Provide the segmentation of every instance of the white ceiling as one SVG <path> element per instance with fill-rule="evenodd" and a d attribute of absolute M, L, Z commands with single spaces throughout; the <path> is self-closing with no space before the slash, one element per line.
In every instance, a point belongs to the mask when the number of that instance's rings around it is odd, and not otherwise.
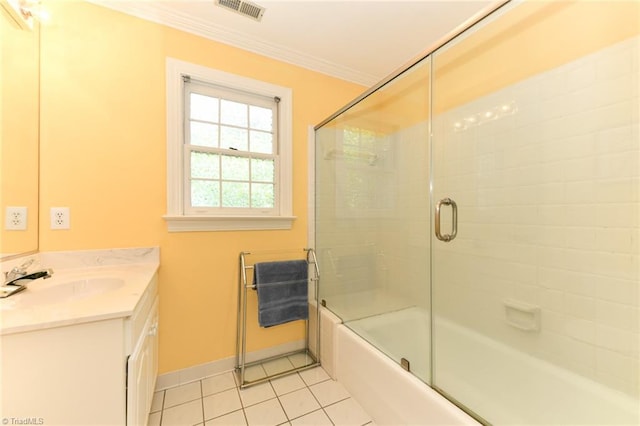
<path fill-rule="evenodd" d="M 215 5 L 213 0 L 89 0 L 94 3 L 199 35 L 257 53 L 367 86 L 373 85 L 392 73 L 483 9 L 496 2 L 489 0 L 286 0 L 251 0 L 266 9 L 261 22 L 256 21 Z"/>

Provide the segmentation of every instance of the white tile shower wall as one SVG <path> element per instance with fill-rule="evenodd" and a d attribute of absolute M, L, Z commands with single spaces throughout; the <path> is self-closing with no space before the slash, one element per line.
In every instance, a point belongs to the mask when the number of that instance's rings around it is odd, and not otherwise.
<path fill-rule="evenodd" d="M 395 191 L 397 202 L 396 220 L 389 224 L 388 232 L 383 234 L 379 244 L 385 249 L 385 269 L 388 292 L 392 292 L 407 301 L 406 306 L 418 306 L 424 309 L 430 309 L 429 288 L 430 266 L 429 262 L 430 236 L 429 137 L 428 116 L 425 120 L 410 127 L 404 128 L 393 135 L 396 151 L 397 187 Z"/>
<path fill-rule="evenodd" d="M 435 199 L 452 196 L 459 204 L 459 236 L 453 244 L 438 243 L 434 247 L 436 292 L 440 292 L 438 312 L 503 342 L 637 397 L 639 393 L 640 207 L 639 63 L 640 38 L 636 37 L 518 83 L 435 117 L 434 126 Z M 504 301 L 509 298 L 542 307 L 540 332 L 526 332 L 506 325 Z M 516 102 L 518 113 L 461 131 L 454 131 L 455 121 L 507 102 Z"/>
<path fill-rule="evenodd" d="M 380 138 L 376 141 L 377 163 L 369 164 L 327 156 L 322 153 L 337 149 L 335 140 L 339 138 L 340 129 L 322 129 L 319 138 L 323 152 L 317 153 L 319 166 L 316 187 L 317 210 L 316 227 L 319 261 L 323 266 L 322 277 L 323 295 L 332 309 L 345 320 L 363 317 L 417 305 L 428 308 L 428 276 L 429 216 L 428 123 L 425 121 Z M 373 182 L 361 193 L 357 193 L 359 206 L 349 208 L 347 197 L 358 192 L 358 186 L 350 187 L 353 182 Z M 343 307 L 340 301 L 350 294 L 355 296 Z M 366 301 L 367 296 L 371 296 L 372 304 Z M 328 251 L 322 247 L 332 247 Z"/>

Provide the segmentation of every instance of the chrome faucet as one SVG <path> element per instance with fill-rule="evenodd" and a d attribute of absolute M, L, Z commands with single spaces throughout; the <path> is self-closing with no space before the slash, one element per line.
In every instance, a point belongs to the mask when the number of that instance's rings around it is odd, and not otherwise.
<path fill-rule="evenodd" d="M 20 265 L 15 267 L 10 270 L 12 271 L 5 272 L 5 279 L 4 286 L 11 285 L 23 285 L 22 281 L 31 281 L 40 278 L 46 279 L 51 277 L 53 273 L 53 269 L 46 269 L 38 271 L 32 272 L 27 272 L 28 268 L 33 264 L 34 260 L 33 258 Z"/>

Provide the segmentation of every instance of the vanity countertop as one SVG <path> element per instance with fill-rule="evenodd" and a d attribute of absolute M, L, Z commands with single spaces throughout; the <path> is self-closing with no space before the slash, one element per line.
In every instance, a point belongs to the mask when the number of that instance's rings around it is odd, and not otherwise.
<path fill-rule="evenodd" d="M 36 254 L 36 265 L 54 270 L 53 276 L 48 279 L 37 279 L 27 284 L 27 289 L 9 297 L 0 300 L 0 334 L 4 335 L 95 321 L 131 316 L 134 312 L 150 284 L 156 285 L 156 274 L 159 267 L 159 255 L 157 247 L 149 249 L 129 249 L 74 252 L 57 252 Z M 2 266 L 3 271 L 8 267 Z"/>

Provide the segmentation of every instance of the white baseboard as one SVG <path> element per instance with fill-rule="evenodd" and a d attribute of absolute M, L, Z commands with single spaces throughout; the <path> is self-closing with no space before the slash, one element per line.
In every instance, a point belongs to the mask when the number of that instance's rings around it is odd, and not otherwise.
<path fill-rule="evenodd" d="M 158 376 L 156 383 L 156 391 L 163 390 L 195 381 L 211 376 L 235 370 L 236 356 L 230 357 L 162 374 Z M 302 349 L 305 344 L 304 340 L 299 340 L 252 352 L 246 354 L 246 361 L 247 363 Z"/>

